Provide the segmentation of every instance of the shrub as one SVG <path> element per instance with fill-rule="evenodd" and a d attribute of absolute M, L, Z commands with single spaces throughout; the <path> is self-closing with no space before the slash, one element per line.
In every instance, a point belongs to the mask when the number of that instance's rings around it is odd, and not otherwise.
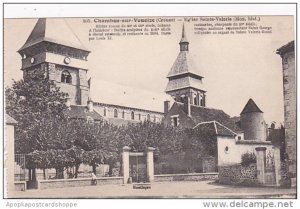
<path fill-rule="evenodd" d="M 241 159 L 241 165 L 244 166 L 248 166 L 252 163 L 256 163 L 256 157 L 254 153 L 253 152 L 251 153 L 247 152 L 247 153 L 242 154 Z"/>

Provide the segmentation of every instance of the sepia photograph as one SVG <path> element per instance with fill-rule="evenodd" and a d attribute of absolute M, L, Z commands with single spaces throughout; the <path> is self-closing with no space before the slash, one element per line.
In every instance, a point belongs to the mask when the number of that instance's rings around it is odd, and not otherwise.
<path fill-rule="evenodd" d="M 296 199 L 297 156 L 296 133 L 296 67 L 295 63 L 296 17 L 292 15 L 216 15 L 166 16 L 100 16 L 62 17 L 3 17 L 3 78 L 4 110 L 3 197 L 10 199 L 42 198 L 69 199 L 162 199 L 192 199 Z"/>

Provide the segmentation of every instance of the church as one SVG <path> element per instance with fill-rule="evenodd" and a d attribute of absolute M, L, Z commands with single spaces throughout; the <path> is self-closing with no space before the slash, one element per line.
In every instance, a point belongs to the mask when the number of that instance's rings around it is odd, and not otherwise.
<path fill-rule="evenodd" d="M 90 51 L 84 47 L 80 40 L 65 21 L 64 19 L 40 18 L 36 24 L 24 45 L 18 51 L 22 58 L 22 65 L 23 77 L 38 70 L 43 72 L 60 87 L 62 91 L 68 93 L 69 97 L 66 102 L 68 109 L 67 113 L 70 118 L 82 119 L 91 122 L 104 120 L 115 125 L 125 125 L 129 123 L 137 123 L 145 121 L 149 121 L 177 127 L 194 129 L 203 125 L 212 125 L 218 138 L 218 163 L 239 163 L 240 155 L 236 156 L 235 152 L 227 151 L 233 149 L 247 151 L 253 151 L 255 147 L 262 144 L 271 147 L 271 143 L 267 141 L 267 126 L 263 117 L 263 113 L 251 98 L 241 112 L 240 117 L 231 117 L 222 110 L 206 107 L 207 93 L 204 84 L 204 77 L 193 61 L 189 53 L 189 42 L 183 25 L 181 38 L 179 44 L 179 53 L 167 76 L 168 81 L 164 96 L 157 96 L 145 91 L 111 84 L 102 83 L 103 87 L 92 90 L 95 94 L 91 95 L 91 78 L 87 78 L 88 66 L 88 58 Z M 118 101 L 109 100 L 109 95 L 118 94 Z M 105 91 L 104 97 L 98 98 L 99 91 Z M 57 29 L 64 29 L 63 35 L 57 33 Z M 135 96 L 138 92 L 145 95 L 141 98 Z"/>

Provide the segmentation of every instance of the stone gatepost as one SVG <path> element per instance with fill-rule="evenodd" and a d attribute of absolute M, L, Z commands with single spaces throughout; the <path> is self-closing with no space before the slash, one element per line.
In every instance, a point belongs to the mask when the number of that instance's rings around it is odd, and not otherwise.
<path fill-rule="evenodd" d="M 126 146 L 124 146 L 123 149 L 122 158 L 123 164 L 122 169 L 123 167 L 123 183 L 126 184 L 128 183 L 129 175 L 129 155 L 130 147 Z"/>
<path fill-rule="evenodd" d="M 281 167 L 280 152 L 280 148 L 278 147 L 273 147 L 274 153 L 274 160 L 275 172 L 276 186 L 280 186 L 281 174 Z"/>
<path fill-rule="evenodd" d="M 266 147 L 257 147 L 255 148 L 256 152 L 257 168 L 257 178 L 260 183 L 265 184 L 265 177 L 266 161 Z"/>
<path fill-rule="evenodd" d="M 152 182 L 154 179 L 154 162 L 153 157 L 154 159 L 153 152 L 155 149 L 151 147 L 148 147 L 147 152 L 147 175 L 149 182 Z"/>

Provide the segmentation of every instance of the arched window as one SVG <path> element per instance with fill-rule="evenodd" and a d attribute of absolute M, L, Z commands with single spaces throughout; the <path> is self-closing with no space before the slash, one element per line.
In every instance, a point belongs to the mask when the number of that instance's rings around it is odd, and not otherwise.
<path fill-rule="evenodd" d="M 103 115 L 106 116 L 107 114 L 107 108 L 104 108 L 104 110 Z"/>
<path fill-rule="evenodd" d="M 117 118 L 118 118 L 118 113 L 117 109 L 114 109 L 114 117 Z"/>
<path fill-rule="evenodd" d="M 133 110 L 131 113 L 131 119 L 134 120 L 135 116 Z"/>
<path fill-rule="evenodd" d="M 126 112 L 122 111 L 122 116 L 123 120 L 125 117 L 125 113 Z"/>
<path fill-rule="evenodd" d="M 150 121 L 150 114 L 147 114 L 147 120 Z"/>
<path fill-rule="evenodd" d="M 71 84 L 72 82 L 72 78 L 70 73 L 66 70 L 64 70 L 61 75 L 61 82 L 63 83 L 67 83 Z"/>

